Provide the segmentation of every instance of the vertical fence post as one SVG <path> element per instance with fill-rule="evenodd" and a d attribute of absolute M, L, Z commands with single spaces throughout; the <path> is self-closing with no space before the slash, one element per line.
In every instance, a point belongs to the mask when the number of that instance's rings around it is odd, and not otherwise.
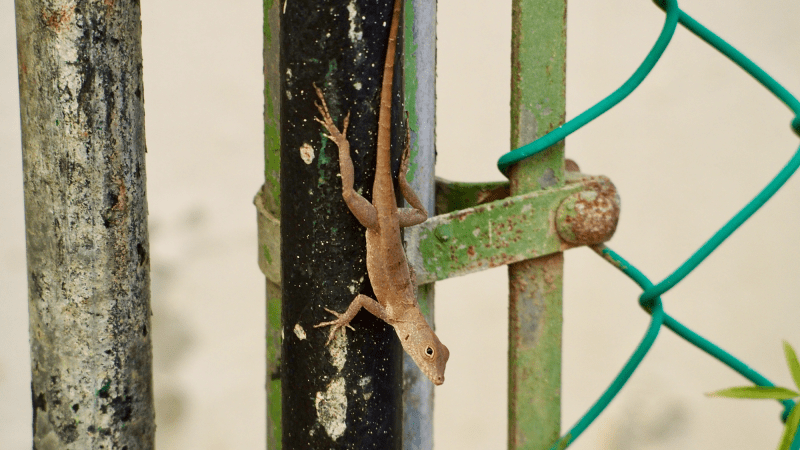
<path fill-rule="evenodd" d="M 404 79 L 405 108 L 409 113 L 409 125 L 411 129 L 411 166 L 409 172 L 409 181 L 431 217 L 435 214 L 435 87 L 436 53 L 436 2 L 429 0 L 413 0 L 405 2 L 404 39 Z M 433 414 L 434 386 L 419 369 L 411 357 L 403 353 L 403 450 L 433 450 Z M 417 297 L 426 320 L 434 327 L 434 282 L 419 286 Z M 412 235 L 405 233 L 407 242 Z"/>
<path fill-rule="evenodd" d="M 280 276 L 280 211 L 281 207 L 280 174 L 280 151 L 281 147 L 280 132 L 280 85 L 280 32 L 282 3 L 277 0 L 263 0 L 264 117 L 265 184 L 255 201 L 258 209 L 259 231 L 259 265 L 264 268 L 270 265 L 276 269 L 276 273 L 266 277 L 266 351 L 267 426 L 266 445 L 267 450 L 278 450 L 282 448 L 281 441 L 282 426 L 281 411 L 281 389 L 280 366 L 281 342 L 281 311 L 282 305 Z M 273 223 L 278 225 L 271 228 L 270 232 L 266 232 Z"/>
<path fill-rule="evenodd" d="M 94 2 L 16 0 L 16 10 L 25 204 L 33 410 L 33 448 L 96 449 L 154 449 L 154 421 L 150 325 L 149 252 L 145 187 L 145 148 L 140 9 L 138 1 Z"/>
<path fill-rule="evenodd" d="M 313 326 L 332 317 L 324 307 L 343 312 L 358 293 L 373 295 L 366 271 L 364 230 L 343 202 L 337 145 L 323 137 L 323 129 L 313 118 L 320 115 L 314 105 L 317 99 L 312 82 L 323 90 L 335 122 L 341 127 L 349 111 L 351 120 L 347 131 L 355 172 L 355 189 L 370 199 L 375 166 L 379 94 L 393 1 L 333 1 L 322 4 L 315 0 L 298 0 L 283 4 L 280 31 L 280 117 L 281 145 L 280 168 L 281 210 L 282 356 L 280 369 L 282 401 L 282 445 L 286 448 L 318 448 L 399 449 L 401 441 L 402 373 L 402 350 L 392 328 L 369 313 L 357 314 L 345 336 L 339 334 L 327 345 L 328 330 Z M 397 170 L 402 149 L 404 114 L 396 101 L 392 119 L 393 166 Z M 393 99 L 402 99 L 402 64 L 396 64 Z"/>
<path fill-rule="evenodd" d="M 560 396 L 563 252 L 509 265 L 509 449 L 545 449 L 558 439 L 560 428 Z M 566 0 L 513 0 L 512 31 L 511 147 L 515 148 L 533 141 L 563 123 L 565 112 Z M 511 194 L 516 195 L 535 190 L 559 187 L 564 184 L 564 149 L 563 142 L 518 164 L 510 170 Z"/>

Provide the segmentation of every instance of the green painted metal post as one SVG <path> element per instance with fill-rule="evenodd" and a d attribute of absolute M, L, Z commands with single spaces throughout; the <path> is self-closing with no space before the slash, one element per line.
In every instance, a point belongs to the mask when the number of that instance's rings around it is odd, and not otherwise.
<path fill-rule="evenodd" d="M 279 41 L 281 16 L 281 3 L 277 0 L 264 0 L 263 7 L 264 21 L 263 34 L 264 84 L 264 122 L 265 182 L 263 190 L 257 196 L 256 205 L 269 215 L 259 213 L 259 220 L 271 216 L 273 224 L 278 224 L 272 233 L 259 233 L 259 262 L 262 267 L 270 266 L 280 269 L 280 235 L 279 231 L 280 203 L 280 77 L 279 69 L 280 57 Z M 266 286 L 266 342 L 267 436 L 266 449 L 271 450 L 281 449 L 281 385 L 279 363 L 281 351 L 281 312 L 282 302 L 280 280 L 280 271 L 267 277 Z"/>
<path fill-rule="evenodd" d="M 509 265 L 509 449 L 545 449 L 558 439 L 560 430 L 560 396 L 563 252 Z M 562 124 L 565 118 L 566 0 L 513 0 L 512 21 L 511 147 L 516 148 L 530 142 Z M 557 188 L 564 184 L 564 151 L 563 142 L 516 165 L 510 170 L 511 196 L 536 190 Z"/>

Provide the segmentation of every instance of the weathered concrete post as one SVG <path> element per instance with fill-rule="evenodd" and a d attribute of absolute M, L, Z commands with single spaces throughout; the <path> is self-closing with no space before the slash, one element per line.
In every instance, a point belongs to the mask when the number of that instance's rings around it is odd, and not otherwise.
<path fill-rule="evenodd" d="M 29 299 L 34 449 L 154 449 L 154 421 L 150 327 L 149 256 L 145 186 L 145 149 L 140 9 L 138 0 L 16 0 L 16 13 L 23 157 Z"/>

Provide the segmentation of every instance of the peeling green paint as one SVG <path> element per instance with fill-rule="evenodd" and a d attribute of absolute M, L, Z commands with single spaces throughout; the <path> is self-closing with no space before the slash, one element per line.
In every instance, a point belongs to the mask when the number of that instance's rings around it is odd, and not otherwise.
<path fill-rule="evenodd" d="M 517 148 L 530 142 L 561 125 L 565 118 L 565 81 L 566 29 L 565 25 L 566 5 L 565 0 L 514 0 L 512 19 L 512 81 L 511 104 L 511 148 Z M 512 170 L 521 170 L 527 175 L 515 177 L 511 172 L 513 192 L 524 192 L 556 186 L 564 183 L 564 143 L 560 142 L 549 149 L 519 163 Z M 548 169 L 552 170 L 552 177 L 542 177 Z"/>
<path fill-rule="evenodd" d="M 106 394 L 108 393 L 110 389 L 111 383 L 110 381 L 106 381 L 104 385 L 99 389 L 95 392 L 95 396 L 99 396 L 102 394 Z"/>
<path fill-rule="evenodd" d="M 280 220 L 268 212 L 265 206 L 265 192 L 263 188 L 254 198 L 254 202 L 257 212 L 257 232 L 259 248 L 258 257 L 258 263 L 261 270 L 270 282 L 280 285 L 281 279 L 280 247 L 281 243 L 280 236 Z"/>
<path fill-rule="evenodd" d="M 561 346 L 561 335 L 560 331 L 562 322 L 563 253 L 558 252 L 539 259 L 528 260 L 510 266 L 509 341 L 509 425 L 514 432 L 511 449 L 547 449 L 558 438 L 559 429 L 552 423 L 560 418 L 560 389 L 552 389 L 560 386 Z"/>
<path fill-rule="evenodd" d="M 265 79 L 264 131 L 265 159 L 265 175 L 271 188 L 270 194 L 276 201 L 276 213 L 280 211 L 280 184 L 279 180 L 280 164 L 280 122 L 279 105 L 276 105 L 271 94 L 274 88 L 276 91 L 279 87 L 272 87 L 268 79 Z"/>
<path fill-rule="evenodd" d="M 563 242 L 556 231 L 555 217 L 557 208 L 563 200 L 575 194 L 592 189 L 602 177 L 587 177 L 558 188 L 532 192 L 433 217 L 422 224 L 406 229 L 409 234 L 408 258 L 415 270 L 418 284 L 424 284 L 562 251 L 572 246 Z"/>
<path fill-rule="evenodd" d="M 280 121 L 281 85 L 279 39 L 281 20 L 281 2 L 274 0 L 263 0 L 264 95 L 264 137 L 265 183 L 257 195 L 255 202 L 258 213 L 258 240 L 260 249 L 258 262 L 267 279 L 266 286 L 266 353 L 267 425 L 266 448 L 272 450 L 280 450 L 282 446 L 282 405 L 281 396 L 282 386 L 279 374 L 281 345 L 281 319 L 280 224 L 281 197 L 280 186 L 281 144 Z"/>
<path fill-rule="evenodd" d="M 403 22 L 403 47 L 404 59 L 403 66 L 405 74 L 403 78 L 404 88 L 404 107 L 409 115 L 409 121 L 408 126 L 413 130 L 417 130 L 419 126 L 419 116 L 417 112 L 416 101 L 418 95 L 419 85 L 417 78 L 417 60 L 416 56 L 417 46 L 412 38 L 414 19 L 414 8 L 410 7 L 405 7 L 403 11 L 404 15 Z M 419 151 L 418 143 L 413 142 L 413 133 L 410 145 L 410 163 L 409 167 L 408 180 L 412 181 L 417 172 L 418 162 L 417 154 Z"/>
<path fill-rule="evenodd" d="M 327 143 L 330 142 L 327 138 L 324 138 L 324 134 L 321 133 L 320 136 L 321 140 L 323 143 L 319 152 L 318 159 L 318 165 L 325 166 L 331 162 L 331 158 L 326 150 L 328 146 Z M 325 177 L 320 177 L 320 184 L 324 184 L 327 182 Z"/>
<path fill-rule="evenodd" d="M 263 0 L 263 36 L 265 48 L 272 45 L 272 33 L 269 21 L 270 14 L 270 10 L 277 2 L 277 0 Z"/>
<path fill-rule="evenodd" d="M 547 448 L 559 438 L 560 418 L 563 253 L 558 251 L 546 256 L 509 265 L 509 398 L 509 450 Z M 566 34 L 566 0 L 513 0 L 512 17 L 511 148 L 519 148 L 561 125 L 565 120 Z M 526 195 L 533 191 L 546 192 L 557 190 L 565 183 L 564 146 L 563 141 L 519 163 L 508 170 L 511 195 Z M 554 216 L 557 204 L 545 213 Z"/>
<path fill-rule="evenodd" d="M 273 259 L 269 251 L 269 246 L 267 245 L 262 245 L 262 249 L 264 257 L 265 260 L 267 264 L 273 264 Z"/>
<path fill-rule="evenodd" d="M 281 440 L 282 430 L 282 418 L 281 414 L 282 408 L 280 369 L 281 337 L 281 289 L 279 285 L 267 282 L 267 334 L 266 338 L 267 358 L 267 371 L 266 375 L 268 428 L 267 433 L 267 450 L 279 450 L 282 446 Z"/>
<path fill-rule="evenodd" d="M 509 196 L 509 181 L 485 182 L 453 182 L 436 177 L 436 214 L 442 214 L 468 208 Z"/>
<path fill-rule="evenodd" d="M 430 301 L 432 301 L 432 294 L 433 284 L 427 284 L 419 286 L 417 298 L 420 309 L 423 315 L 432 327 L 434 322 L 432 313 L 431 308 Z"/>

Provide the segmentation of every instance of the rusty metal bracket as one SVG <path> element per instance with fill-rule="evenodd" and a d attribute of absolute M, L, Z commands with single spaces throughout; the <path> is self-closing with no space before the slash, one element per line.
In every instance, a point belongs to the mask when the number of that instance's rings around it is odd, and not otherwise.
<path fill-rule="evenodd" d="M 409 244 L 406 251 L 409 262 L 415 270 L 418 284 L 425 284 L 490 268 L 551 254 L 579 246 L 600 244 L 610 239 L 615 231 L 620 211 L 620 199 L 614 186 L 607 177 L 582 175 L 576 172 L 567 172 L 568 179 L 564 187 L 533 192 L 508 198 L 507 183 L 450 183 L 443 180 L 437 180 L 437 208 L 445 211 L 454 207 L 463 208 L 436 216 L 419 225 L 405 229 Z M 260 190 L 254 200 L 258 214 L 258 260 L 260 269 L 270 281 L 280 285 L 280 221 L 265 210 Z M 495 198 L 501 199 L 481 204 Z"/>
<path fill-rule="evenodd" d="M 406 229 L 410 244 L 406 250 L 407 256 L 416 273 L 418 283 L 423 284 L 562 251 L 576 246 L 597 244 L 609 240 L 616 228 L 620 209 L 620 201 L 615 188 L 609 179 L 603 176 L 589 176 L 572 173 L 563 188 L 537 191 L 514 197 L 510 197 L 436 216 L 419 225 Z M 483 189 L 473 189 L 476 194 L 472 198 L 478 201 L 484 196 L 494 196 L 503 189 L 503 185 L 487 184 Z M 462 184 L 455 189 L 459 193 L 470 191 Z"/>

